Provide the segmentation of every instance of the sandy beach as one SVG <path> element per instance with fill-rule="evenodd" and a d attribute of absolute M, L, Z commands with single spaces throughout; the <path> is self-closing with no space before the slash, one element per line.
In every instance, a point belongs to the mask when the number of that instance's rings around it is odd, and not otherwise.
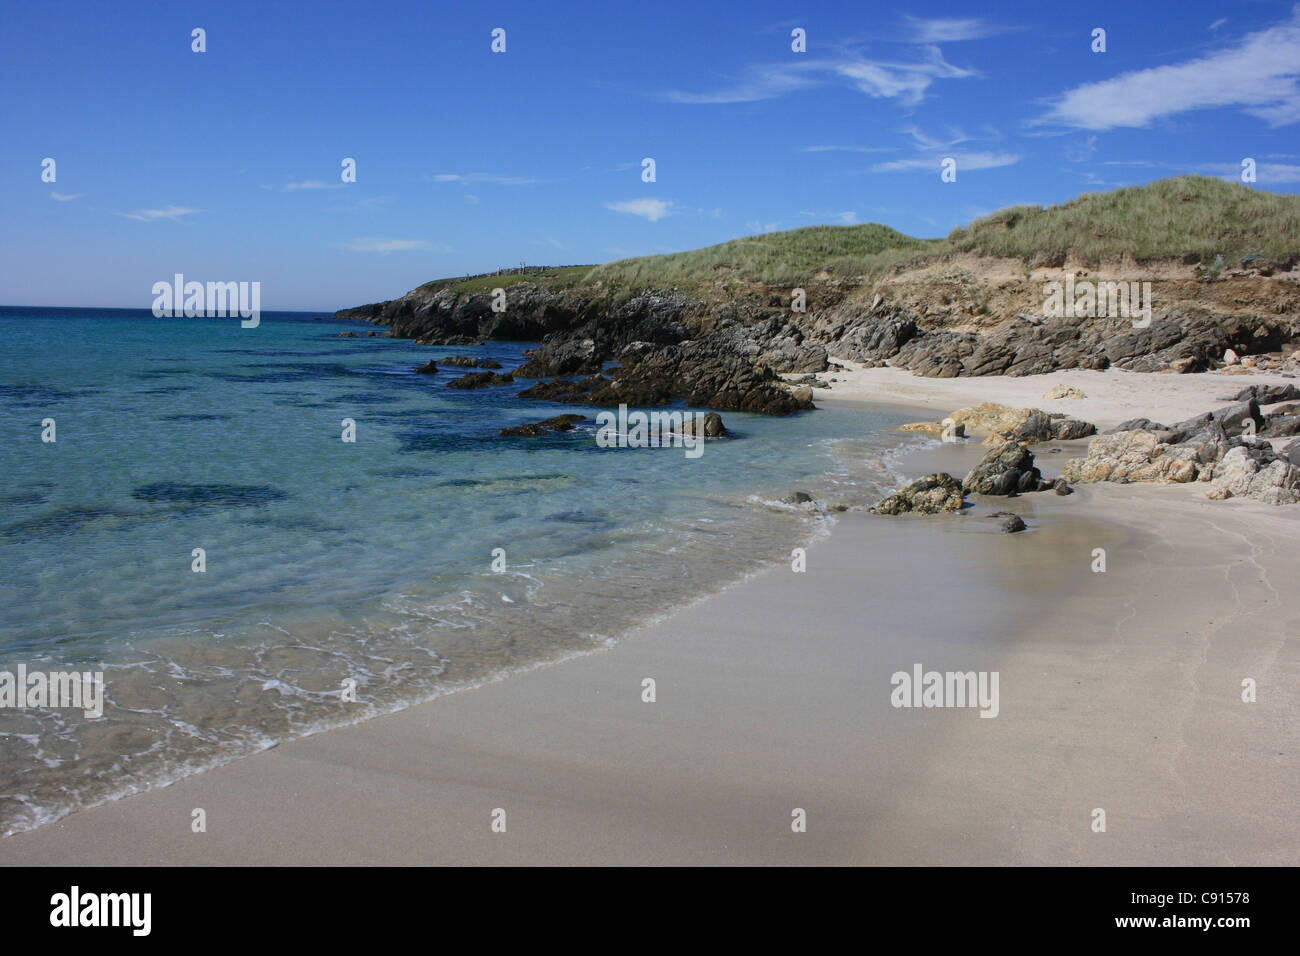
<path fill-rule="evenodd" d="M 775 565 L 600 650 L 358 724 L 286 743 L 162 788 L 75 813 L 54 824 L 0 841 L 0 863 L 18 864 L 800 864 L 1293 865 L 1300 862 L 1299 615 L 1288 594 L 1300 570 L 1300 509 L 1245 500 L 1207 501 L 1202 485 L 1080 485 L 1074 495 L 981 499 L 960 515 L 891 518 L 855 511 L 836 516 L 834 530 L 808 550 L 806 573 Z M 987 400 L 1068 412 L 1105 428 L 1134 415 L 1173 420 L 1216 407 L 1215 397 L 1278 377 L 1068 372 L 1023 379 L 918 379 L 889 368 L 849 373 L 818 403 L 856 401 L 946 411 Z M 1000 690 L 996 719 L 971 708 L 894 708 L 891 674 L 925 670 L 997 672 Z M 960 475 L 984 452 L 977 441 L 925 448 L 902 462 L 909 478 L 940 468 Z M 1088 399 L 1045 403 L 1038 397 L 1057 382 L 1081 387 Z M 1022 514 L 1029 533 L 998 534 L 998 509 Z M 1085 440 L 1038 459 L 1049 477 Z M 206 833 L 191 832 L 194 809 L 205 811 Z M 1096 548 L 1106 550 L 1107 572 L 1092 571 Z M 806 833 L 791 829 L 796 809 L 806 812 Z M 1257 685 L 1257 701 L 1241 699 L 1246 678 Z M 655 680 L 655 702 L 642 701 L 646 678 Z M 1094 832 L 1097 809 L 1105 810 L 1106 832 Z"/>

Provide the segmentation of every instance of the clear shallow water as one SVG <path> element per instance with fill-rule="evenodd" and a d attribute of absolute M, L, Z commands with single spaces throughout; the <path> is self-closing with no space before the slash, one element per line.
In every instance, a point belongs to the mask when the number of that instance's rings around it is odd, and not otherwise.
<path fill-rule="evenodd" d="M 366 718 L 538 663 L 602 646 L 621 632 L 711 592 L 804 542 L 824 520 L 774 502 L 793 487 L 849 504 L 874 499 L 893 482 L 880 464 L 901 419 L 836 409 L 777 419 L 729 412 L 723 417 L 737 439 L 708 442 L 702 458 L 689 460 L 680 449 L 601 449 L 595 443 L 594 409 L 519 400 L 526 382 L 470 392 L 445 386 L 465 370 L 446 367 L 432 378 L 412 371 L 428 358 L 471 353 L 516 368 L 527 342 L 453 348 L 418 347 L 400 339 L 335 337 L 367 326 L 313 320 L 314 314 L 266 313 L 255 330 L 230 319 L 155 319 L 148 311 L 0 309 L 0 435 L 5 479 L 0 494 L 0 669 L 104 670 L 106 716 L 93 722 L 77 711 L 0 709 L 0 833 L 26 829 L 84 805 L 156 784 L 294 736 Z M 573 432 L 539 438 L 499 438 L 500 428 L 568 412 L 592 415 Z M 39 440 L 44 418 L 56 419 L 57 443 Z M 340 441 L 343 418 L 356 420 L 357 442 Z M 195 547 L 206 550 L 206 572 L 190 570 Z M 505 549 L 506 571 L 492 572 L 493 548 Z M 356 682 L 357 702 L 343 700 L 348 679 Z"/>

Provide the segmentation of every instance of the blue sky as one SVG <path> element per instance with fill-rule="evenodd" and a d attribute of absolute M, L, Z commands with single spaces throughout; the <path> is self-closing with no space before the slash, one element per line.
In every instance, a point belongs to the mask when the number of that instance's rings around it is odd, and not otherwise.
<path fill-rule="evenodd" d="M 943 3 L 577 3 L 313 2 L 127 2 L 7 2 L 0 6 L 0 263 L 0 304 L 150 307 L 152 284 L 180 272 L 200 281 L 261 281 L 263 309 L 330 310 L 396 296 L 429 279 L 514 265 L 583 263 L 698 247 L 748 234 L 813 224 L 880 221 L 913 235 L 937 236 L 1007 204 L 1060 202 L 1082 193 L 1192 172 L 1236 178 L 1244 156 L 1258 161 L 1257 189 L 1300 190 L 1300 7 L 1287 2 Z M 357 182 L 339 181 L 344 157 L 356 159 Z M 941 182 L 940 161 L 956 159 L 957 181 Z M 493 54 L 491 30 L 506 30 L 506 52 Z M 795 27 L 806 30 L 807 53 L 790 49 Z M 206 53 L 190 50 L 195 27 L 206 30 Z M 1093 53 L 1092 30 L 1106 30 L 1106 53 Z M 645 156 L 656 160 L 656 182 L 641 181 Z M 56 161 L 56 182 L 40 180 L 45 157 Z"/>

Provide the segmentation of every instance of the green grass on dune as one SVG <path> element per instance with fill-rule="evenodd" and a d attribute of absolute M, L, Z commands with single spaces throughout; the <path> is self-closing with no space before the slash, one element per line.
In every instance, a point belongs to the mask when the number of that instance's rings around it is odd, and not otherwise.
<path fill-rule="evenodd" d="M 481 292 L 524 281 L 555 289 L 595 287 L 601 296 L 617 299 L 644 289 L 677 287 L 686 291 L 748 283 L 794 286 L 825 272 L 835 279 L 872 280 L 902 265 L 931 261 L 959 253 L 1021 259 L 1029 266 L 1118 261 L 1127 257 L 1138 262 L 1171 259 L 1211 264 L 1218 255 L 1229 261 L 1255 254 L 1279 260 L 1300 258 L 1300 195 L 1272 193 L 1210 177 L 1181 176 L 1138 187 L 1086 194 L 1056 207 L 1024 205 L 1006 208 L 936 240 L 911 237 L 884 225 L 815 226 L 742 238 L 695 250 L 619 260 L 602 265 L 558 267 L 524 275 L 497 275 L 441 279 L 421 287 L 420 292 L 451 287 L 460 292 Z"/>
<path fill-rule="evenodd" d="M 861 276 L 911 257 L 923 256 L 944 240 L 918 240 L 878 223 L 848 226 L 816 226 L 743 238 L 692 251 L 620 260 L 595 268 L 587 281 L 629 287 L 660 285 L 692 286 L 713 280 L 737 280 L 779 285 L 796 283 L 823 270 L 842 276 Z"/>
<path fill-rule="evenodd" d="M 1030 262 L 1095 262 L 1130 257 L 1138 262 L 1174 258 L 1211 263 L 1217 254 L 1229 260 L 1255 254 L 1282 261 L 1300 255 L 1300 196 L 1267 192 L 1205 176 L 1182 176 L 1139 187 L 1087 194 L 1061 205 L 1045 208 L 1016 205 L 952 231 L 947 240 L 954 251 L 1017 258 Z"/>

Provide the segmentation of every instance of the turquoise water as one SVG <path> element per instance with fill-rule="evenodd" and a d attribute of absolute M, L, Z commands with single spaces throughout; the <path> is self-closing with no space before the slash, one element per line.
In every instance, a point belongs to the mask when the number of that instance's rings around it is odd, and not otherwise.
<path fill-rule="evenodd" d="M 0 309 L 0 433 L 5 480 L 0 492 L 0 668 L 104 670 L 107 704 L 101 721 L 67 710 L 0 709 L 0 830 L 11 832 L 49 821 L 77 807 L 162 782 L 294 736 L 372 716 L 547 660 L 603 646 L 623 633 L 804 544 L 826 519 L 773 500 L 796 487 L 833 501 L 866 501 L 890 483 L 878 463 L 898 420 L 835 409 L 782 418 L 725 413 L 735 439 L 711 441 L 695 461 L 676 448 L 598 448 L 593 409 L 519 400 L 527 381 L 470 392 L 445 386 L 464 370 L 446 367 L 434 377 L 412 373 L 427 358 L 470 353 L 516 368 L 528 343 L 433 349 L 386 338 L 337 338 L 337 332 L 371 327 L 316 320 L 314 314 L 266 313 L 255 330 L 230 319 L 155 319 L 148 311 Z M 572 432 L 539 438 L 499 438 L 499 429 L 569 411 L 592 416 Z M 46 418 L 55 419 L 57 442 L 40 441 Z M 343 418 L 356 422 L 356 442 L 342 442 Z M 206 571 L 191 570 L 195 548 L 205 550 Z M 505 549 L 503 572 L 491 568 L 496 548 Z"/>

